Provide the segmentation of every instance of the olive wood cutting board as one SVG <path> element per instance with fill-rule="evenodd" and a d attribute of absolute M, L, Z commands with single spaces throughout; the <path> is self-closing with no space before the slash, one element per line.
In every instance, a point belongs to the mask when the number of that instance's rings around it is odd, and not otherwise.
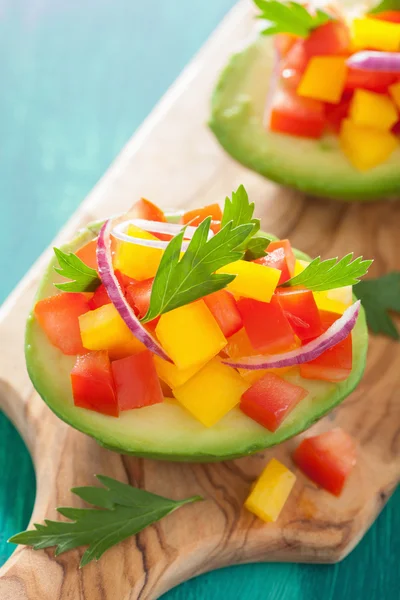
<path fill-rule="evenodd" d="M 71 487 L 94 484 L 93 473 L 105 474 L 175 499 L 201 493 L 207 501 L 189 505 L 110 550 L 97 562 L 78 569 L 82 549 L 74 550 L 55 558 L 52 548 L 43 552 L 20 546 L 0 571 L 0 600 L 128 600 L 156 598 L 175 585 L 198 574 L 227 565 L 252 561 L 335 562 L 346 556 L 365 533 L 393 491 L 400 475 L 400 345 L 383 337 L 371 338 L 367 371 L 357 390 L 333 413 L 312 428 L 313 433 L 341 425 L 357 440 L 360 458 L 340 499 L 318 489 L 295 469 L 290 456 L 298 438 L 268 451 L 235 461 L 210 464 L 168 463 L 122 456 L 100 447 L 95 441 L 58 420 L 36 394 L 27 375 L 24 358 L 24 326 L 43 267 L 52 253 L 49 248 L 17 287 L 0 310 L 0 405 L 18 428 L 32 454 L 37 476 L 37 495 L 31 522 L 56 517 L 56 506 L 79 505 L 79 500 L 69 492 Z M 312 255 L 337 256 L 352 251 L 376 259 L 371 273 L 376 276 L 399 268 L 400 203 L 349 205 L 313 199 L 270 183 L 237 165 L 221 150 L 206 127 L 211 90 L 218 73 L 239 41 L 247 38 L 253 26 L 250 2 L 239 3 L 188 67 L 58 236 L 56 243 L 67 240 L 85 223 L 126 209 L 142 195 L 167 208 L 192 207 L 221 200 L 242 182 L 257 206 L 263 229 L 291 239 L 294 245 Z M 241 508 L 253 481 L 273 455 L 298 474 L 296 485 L 277 523 L 265 524 Z"/>

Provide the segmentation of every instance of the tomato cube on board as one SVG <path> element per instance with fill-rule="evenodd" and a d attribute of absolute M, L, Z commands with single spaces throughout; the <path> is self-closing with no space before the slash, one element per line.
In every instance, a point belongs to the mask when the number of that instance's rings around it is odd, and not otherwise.
<path fill-rule="evenodd" d="M 221 363 L 220 358 L 214 358 L 209 362 L 197 373 L 181 386 L 173 389 L 174 396 L 192 415 L 206 427 L 211 427 L 219 421 L 239 403 L 242 395 L 249 386 L 234 369 Z"/>
<path fill-rule="evenodd" d="M 400 24 L 387 22 L 369 18 L 361 18 L 359 19 L 354 19 L 352 23 L 352 40 L 354 49 L 360 49 L 379 50 L 391 52 L 397 52 L 400 47 Z"/>
<path fill-rule="evenodd" d="M 238 308 L 243 320 L 243 324 L 252 346 L 259 353 L 276 353 L 295 348 L 297 344 L 294 332 L 279 302 L 278 298 L 274 296 L 269 303 L 265 302 L 261 302 L 248 298 L 241 298 L 238 302 Z"/>
<path fill-rule="evenodd" d="M 118 241 L 114 258 L 114 268 L 135 279 L 141 281 L 155 276 L 157 270 L 162 257 L 163 250 L 157 248 L 149 247 L 138 244 L 122 241 Z M 130 236 L 146 240 L 158 240 L 154 235 L 131 224 L 128 226 L 127 233 Z"/>
<path fill-rule="evenodd" d="M 345 84 L 347 72 L 346 58 L 338 56 L 316 56 L 310 59 L 303 76 L 297 89 L 297 94 L 302 97 L 313 99 L 336 104 L 340 102 Z M 329 72 L 329 77 L 325 76 Z"/>
<path fill-rule="evenodd" d="M 168 385 L 172 389 L 173 389 L 182 385 L 197 373 L 205 364 L 200 364 L 184 369 L 180 369 L 174 364 L 165 360 L 154 354 L 154 362 L 158 377 Z"/>
<path fill-rule="evenodd" d="M 315 359 L 307 363 L 300 365 L 300 375 L 305 379 L 313 379 L 334 382 L 338 382 L 346 380 L 352 372 L 352 334 L 350 333 L 344 340 L 331 348 L 327 350 Z M 325 331 L 339 318 L 339 314 L 320 311 L 323 331 Z"/>
<path fill-rule="evenodd" d="M 196 218 L 196 226 L 200 224 L 204 220 L 208 217 L 215 221 L 222 221 L 222 211 L 219 205 L 217 203 L 198 208 L 185 212 L 181 218 L 181 224 L 188 224 Z"/>
<path fill-rule="evenodd" d="M 314 29 L 310 34 L 303 42 L 305 53 L 308 59 L 316 56 L 339 55 L 343 55 L 348 53 L 350 47 L 351 41 L 350 31 L 346 23 L 342 20 L 332 20 Z"/>
<path fill-rule="evenodd" d="M 113 304 L 106 304 L 79 317 L 79 324 L 83 346 L 88 350 L 108 350 L 111 359 L 117 359 L 125 357 L 131 354 L 135 354 L 145 349 L 145 347 L 131 332 L 121 317 Z"/>
<path fill-rule="evenodd" d="M 280 89 L 275 94 L 272 100 L 269 118 L 269 130 L 276 132 L 301 137 L 318 139 L 322 136 L 325 126 L 325 110 L 324 103 L 318 100 L 307 98 L 303 98 L 292 92 Z"/>
<path fill-rule="evenodd" d="M 338 104 L 328 104 L 326 107 L 326 112 L 327 128 L 333 132 L 338 135 L 340 131 L 341 125 L 343 120 L 348 117 L 350 108 L 351 100 L 351 91 L 344 94 L 341 100 Z"/>
<path fill-rule="evenodd" d="M 187 369 L 206 362 L 219 353 L 226 345 L 227 341 L 213 316 L 202 299 L 190 304 L 182 306 L 162 315 L 156 327 L 156 335 L 168 355 L 179 369 Z"/>
<path fill-rule="evenodd" d="M 354 68 L 348 68 L 345 86 L 345 90 L 349 90 L 364 89 L 373 91 L 379 93 L 385 93 L 390 85 L 398 81 L 398 75 L 393 73 L 368 71 Z"/>
<path fill-rule="evenodd" d="M 356 449 L 355 444 L 352 438 L 340 428 L 336 428 L 332 430 L 319 435 L 307 438 L 302 441 L 293 454 L 293 460 L 306 476 L 315 483 L 334 495 L 339 496 L 349 475 L 356 463 Z"/>
<path fill-rule="evenodd" d="M 232 294 L 225 290 L 220 290 L 204 297 L 203 299 L 219 326 L 225 337 L 228 338 L 241 329 L 243 325 L 241 316 L 237 307 L 237 304 Z"/>
<path fill-rule="evenodd" d="M 223 267 L 217 270 L 217 273 L 233 274 L 237 276 L 227 287 L 234 295 L 247 297 L 264 302 L 269 302 L 278 284 L 281 272 L 277 269 L 242 260 L 238 260 Z"/>
<path fill-rule="evenodd" d="M 312 292 L 309 290 L 293 287 L 279 289 L 277 297 L 282 308 L 291 326 L 295 333 L 302 341 L 314 338 L 318 336 L 322 333 L 322 324 L 320 314 Z"/>
<path fill-rule="evenodd" d="M 221 229 L 221 221 L 212 219 L 210 223 L 210 229 L 214 234 L 218 233 Z M 198 217 L 195 217 L 186 224 L 193 227 L 198 227 L 204 219 L 200 216 L 196 216 Z"/>
<path fill-rule="evenodd" d="M 67 355 L 73 355 L 86 353 L 82 342 L 79 325 L 79 317 L 90 311 L 89 301 L 84 293 L 75 293 L 63 292 L 37 302 L 34 309 L 34 314 L 40 325 L 46 334 L 51 343 Z"/>
<path fill-rule="evenodd" d="M 134 355 L 123 358 L 112 362 L 111 367 L 120 411 L 135 409 L 152 405 L 163 402 L 163 394 L 151 352 L 147 349 Z"/>
<path fill-rule="evenodd" d="M 369 14 L 368 17 L 374 19 L 386 21 L 396 23 L 400 23 L 400 9 L 398 10 L 393 10 L 383 11 L 377 14 Z"/>
<path fill-rule="evenodd" d="M 267 248 L 267 255 L 258 259 L 254 260 L 255 263 L 279 269 L 281 272 L 280 278 L 278 283 L 280 285 L 290 279 L 294 274 L 295 264 L 296 260 L 289 240 L 283 240 L 271 241 Z"/>
<path fill-rule="evenodd" d="M 360 89 L 355 91 L 350 107 L 349 116 L 350 120 L 357 125 L 385 131 L 389 131 L 399 119 L 399 113 L 393 101 L 388 96 L 370 91 Z"/>
<path fill-rule="evenodd" d="M 110 361 L 106 351 L 98 351 L 77 356 L 77 359 L 71 373 L 71 379 L 74 403 L 78 407 L 87 409 L 111 416 L 118 417 L 119 411 L 113 380 Z"/>
<path fill-rule="evenodd" d="M 296 480 L 296 476 L 280 462 L 273 458 L 267 465 L 257 480 L 250 494 L 245 502 L 246 509 L 253 513 L 265 522 L 275 522 L 278 518 L 288 498 Z"/>
<path fill-rule="evenodd" d="M 243 394 L 240 405 L 241 410 L 248 416 L 272 432 L 276 431 L 286 417 L 295 407 L 298 403 L 308 395 L 307 390 L 288 381 L 273 373 L 268 373 L 257 381 Z"/>
<path fill-rule="evenodd" d="M 148 279 L 130 284 L 126 289 L 126 297 L 128 302 L 140 319 L 144 317 L 148 311 L 149 307 L 152 287 L 154 281 L 154 277 Z M 159 316 L 145 324 L 151 328 L 154 328 L 157 324 L 159 320 Z"/>

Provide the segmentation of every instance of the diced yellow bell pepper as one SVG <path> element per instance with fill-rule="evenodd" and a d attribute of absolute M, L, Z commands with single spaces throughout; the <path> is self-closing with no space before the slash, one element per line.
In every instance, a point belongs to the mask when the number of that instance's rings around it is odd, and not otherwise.
<path fill-rule="evenodd" d="M 400 108 L 400 81 L 388 87 L 389 92 L 399 110 Z"/>
<path fill-rule="evenodd" d="M 280 279 L 281 270 L 248 261 L 240 260 L 229 264 L 219 269 L 216 273 L 235 274 L 235 279 L 226 287 L 236 296 L 242 296 L 269 303 Z"/>
<path fill-rule="evenodd" d="M 396 136 L 389 132 L 358 126 L 348 119 L 344 119 L 342 123 L 340 134 L 340 140 L 341 148 L 355 168 L 361 171 L 366 171 L 385 162 L 399 145 Z"/>
<path fill-rule="evenodd" d="M 245 503 L 245 507 L 264 521 L 268 522 L 272 522 L 276 521 L 295 483 L 296 477 L 292 472 L 276 459 L 272 459 L 268 464 L 256 482 L 252 490 Z"/>
<path fill-rule="evenodd" d="M 345 286 L 347 287 L 340 288 L 319 292 L 313 292 L 314 298 L 319 309 L 322 310 L 341 314 L 353 303 L 352 292 L 352 286 Z"/>
<path fill-rule="evenodd" d="M 389 131 L 399 118 L 398 112 L 393 102 L 388 96 L 361 89 L 357 89 L 354 94 L 350 107 L 349 116 L 350 120 L 357 125 L 385 131 Z"/>
<path fill-rule="evenodd" d="M 263 377 L 268 373 L 274 373 L 278 375 L 281 375 L 289 370 L 293 367 L 281 367 L 283 368 L 269 369 L 252 370 L 244 369 L 238 369 L 238 371 L 244 380 L 250 385 L 251 385 Z"/>
<path fill-rule="evenodd" d="M 303 271 L 304 271 L 307 266 L 308 266 L 309 262 L 304 260 L 298 259 L 296 259 L 294 271 L 294 276 L 300 275 L 299 274 Z"/>
<path fill-rule="evenodd" d="M 179 369 L 176 365 L 166 361 L 154 354 L 153 358 L 158 377 L 168 385 L 172 389 L 181 386 L 198 372 L 204 365 L 200 364 L 184 369 Z"/>
<path fill-rule="evenodd" d="M 114 268 L 121 271 L 124 274 L 136 280 L 144 280 L 155 276 L 157 270 L 162 257 L 163 252 L 161 249 L 148 247 L 123 241 L 118 241 L 114 259 Z M 131 224 L 128 227 L 127 234 L 133 237 L 150 240 L 158 240 L 155 236 Z"/>
<path fill-rule="evenodd" d="M 214 358 L 208 363 L 196 374 L 180 387 L 173 389 L 174 396 L 194 417 L 207 427 L 213 426 L 238 404 L 243 393 L 250 387 L 234 369 L 221 363 L 220 358 Z"/>
<path fill-rule="evenodd" d="M 311 58 L 303 75 L 297 90 L 297 94 L 304 97 L 311 98 L 335 104 L 340 102 L 344 87 L 347 73 L 346 58 L 338 56 L 316 56 Z"/>
<path fill-rule="evenodd" d="M 156 329 L 157 336 L 164 349 L 179 369 L 190 369 L 198 365 L 203 365 L 221 351 L 226 345 L 227 341 L 212 314 L 202 300 L 180 307 L 162 315 Z"/>
<path fill-rule="evenodd" d="M 354 19 L 352 23 L 352 38 L 353 48 L 356 50 L 369 49 L 367 50 L 399 51 L 400 47 L 400 24 L 388 22 L 370 18 L 361 18 L 359 19 Z"/>
<path fill-rule="evenodd" d="M 117 311 L 113 304 L 107 304 L 88 312 L 79 317 L 79 323 L 82 341 L 84 347 L 89 350 L 108 350 L 111 359 L 117 359 L 141 352 L 147 348 L 133 335 Z"/>

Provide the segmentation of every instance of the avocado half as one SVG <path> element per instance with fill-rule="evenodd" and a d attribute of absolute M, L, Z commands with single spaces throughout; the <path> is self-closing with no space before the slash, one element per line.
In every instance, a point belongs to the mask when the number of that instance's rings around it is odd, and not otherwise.
<path fill-rule="evenodd" d="M 326 135 L 319 140 L 314 140 L 269 132 L 264 123 L 266 100 L 273 77 L 274 59 L 273 38 L 259 34 L 256 38 L 240 52 L 232 56 L 229 63 L 223 71 L 213 93 L 209 126 L 224 149 L 234 158 L 245 166 L 278 183 L 295 188 L 307 194 L 345 201 L 364 202 L 382 199 L 400 199 L 400 146 L 385 163 L 366 172 L 360 172 L 352 166 L 340 148 L 338 136 Z"/>
<path fill-rule="evenodd" d="M 28 372 L 35 389 L 56 415 L 75 428 L 93 437 L 101 445 L 124 454 L 130 454 L 143 457 L 180 461 L 216 461 L 242 457 L 280 443 L 308 428 L 348 396 L 357 385 L 364 371 L 368 342 L 368 335 L 364 313 L 362 309 L 353 333 L 353 369 L 349 379 L 339 384 L 300 379 L 300 375 L 285 373 L 284 377 L 307 388 L 310 394 L 298 405 L 275 433 L 270 432 L 242 413 L 237 407 L 213 427 L 207 428 L 198 422 L 173 399 L 166 399 L 165 403 L 121 413 L 119 419 L 74 406 L 70 380 L 70 373 L 76 357 L 66 356 L 50 343 L 36 320 L 32 311 L 27 322 L 25 345 L 25 353 Z M 56 263 L 55 256 L 48 266 L 40 285 L 35 301 L 54 295 L 57 291 L 53 284 L 61 279 L 54 270 Z M 74 252 L 97 235 L 101 224 L 97 223 L 79 232 L 71 242 L 63 246 L 62 250 Z M 310 259 L 303 253 L 296 251 L 297 258 Z"/>

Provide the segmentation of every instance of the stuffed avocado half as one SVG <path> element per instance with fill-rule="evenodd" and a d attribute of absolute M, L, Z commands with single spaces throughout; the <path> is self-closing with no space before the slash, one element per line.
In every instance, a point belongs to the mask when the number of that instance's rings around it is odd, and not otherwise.
<path fill-rule="evenodd" d="M 392 18 L 393 22 L 378 20 L 379 15 L 362 15 L 350 22 L 340 15 L 302 37 L 291 34 L 267 35 L 255 34 L 248 45 L 232 57 L 220 76 L 212 96 L 209 126 L 224 149 L 240 163 L 274 181 L 311 195 L 358 202 L 399 198 L 400 191 L 400 10 L 382 14 L 382 18 Z M 391 59 L 390 67 L 396 72 L 390 73 L 382 72 L 382 60 L 386 61 Z M 362 51 L 351 55 L 356 35 L 363 39 L 357 47 Z M 267 0 L 256 4 L 268 11 L 268 5 L 279 3 Z M 396 52 L 384 52 L 386 47 L 397 48 Z M 372 52 L 364 52 L 363 42 L 367 48 L 377 49 Z M 391 34 L 398 37 L 389 40 Z"/>
<path fill-rule="evenodd" d="M 130 397 L 123 393 L 124 377 L 116 368 L 137 356 L 151 355 L 144 345 L 138 348 L 125 345 L 117 348 L 103 337 L 101 342 L 88 337 L 88 319 L 92 321 L 91 329 L 104 327 L 99 321 L 102 311 L 115 310 L 111 301 L 103 297 L 102 283 L 95 291 L 81 292 L 61 291 L 54 286 L 65 280 L 56 271 L 65 256 L 75 253 L 89 265 L 87 250 L 99 245 L 103 236 L 100 223 L 83 230 L 59 251 L 50 263 L 41 282 L 32 312 L 28 320 L 26 332 L 26 359 L 29 375 L 38 393 L 57 416 L 75 428 L 93 437 L 102 445 L 122 453 L 151 458 L 188 461 L 216 461 L 244 456 L 280 443 L 308 428 L 348 396 L 357 385 L 364 371 L 368 341 L 364 311 L 360 309 L 351 334 L 346 333 L 346 340 L 322 354 L 329 362 L 315 360 L 301 366 L 249 371 L 226 364 L 249 351 L 236 353 L 230 349 L 240 344 L 239 337 L 249 331 L 248 347 L 258 334 L 251 322 L 255 309 L 262 310 L 271 304 L 249 298 L 241 298 L 237 290 L 228 286 L 229 306 L 221 312 L 221 302 L 213 305 L 208 299 L 206 308 L 203 299 L 190 303 L 188 307 L 202 305 L 208 319 L 213 321 L 212 327 L 218 329 L 213 317 L 225 319 L 225 324 L 218 321 L 226 337 L 225 342 L 212 351 L 205 366 L 201 365 L 194 369 L 195 374 L 175 389 L 170 389 L 166 383 L 173 385 L 159 365 L 166 362 L 157 355 L 147 356 L 156 366 L 156 380 L 139 381 L 131 386 L 132 397 L 141 393 L 144 399 L 130 403 Z M 275 335 L 275 341 L 279 338 L 281 351 L 263 358 L 290 356 L 290 352 L 300 352 L 318 342 L 300 341 L 284 315 L 288 318 L 299 336 L 311 339 L 311 327 L 316 327 L 315 317 L 307 319 L 309 308 L 304 308 L 301 319 L 282 311 L 276 298 L 279 288 L 269 302 L 276 302 L 274 322 L 280 323 Z M 78 328 L 76 312 L 67 330 L 57 319 L 67 309 L 52 309 L 53 298 L 60 299 L 60 294 L 79 302 L 89 302 L 88 308 L 80 310 L 79 321 L 85 348 L 77 351 L 66 333 Z M 176 328 L 171 344 L 166 337 L 167 320 L 179 316 L 182 309 L 178 307 L 155 319 L 147 320 L 154 339 L 162 342 L 162 348 L 179 361 L 188 361 L 192 349 L 180 355 L 174 346 L 177 338 L 182 337 Z M 269 414 L 258 414 L 260 397 L 249 392 L 257 387 L 258 380 L 266 381 L 272 377 L 273 390 L 296 395 L 284 408 L 285 415 L 282 421 L 279 412 L 283 407 L 261 406 Z M 266 252 L 257 264 L 271 272 L 279 266 L 277 277 L 283 282 L 285 270 L 290 261 L 286 261 L 282 248 L 288 249 L 288 242 L 269 242 L 277 245 L 277 250 Z M 320 328 L 320 317 L 334 314 L 325 311 L 341 305 L 344 295 L 335 296 L 335 292 L 317 292 L 317 303 L 323 310 L 315 310 Z M 89 372 L 88 362 L 82 368 L 82 361 L 100 356 L 108 361 L 108 372 L 114 383 L 101 377 L 97 382 L 98 371 Z M 82 399 L 82 390 L 96 390 L 103 397 L 108 385 L 116 408 L 103 405 L 96 406 L 96 396 Z M 305 270 L 309 261 L 308 257 L 295 249 L 296 273 L 293 262 L 285 278 Z M 121 287 L 125 285 L 126 298 L 149 280 L 134 281 L 131 273 L 125 283 L 118 274 Z M 196 394 L 199 405 L 208 403 L 210 395 L 216 394 L 210 407 L 211 415 L 191 405 L 190 393 Z M 232 395 L 239 394 L 236 401 L 226 397 L 221 398 L 223 408 L 215 413 L 215 406 L 220 400 L 218 393 L 230 386 Z M 239 308 L 241 322 L 233 327 L 230 310 L 233 304 Z M 201 222 L 207 212 L 201 209 L 198 216 L 188 213 L 191 223 Z M 303 300 L 308 293 L 315 309 L 313 297 L 306 289 L 293 288 L 294 293 L 299 292 Z M 223 229 L 213 217 L 214 241 Z M 256 350 L 250 352 L 251 356 L 240 360 L 256 361 L 260 359 Z M 197 377 L 212 368 L 211 382 L 202 375 L 197 386 Z M 354 301 L 348 286 L 345 293 L 347 305 Z M 346 310 L 344 306 L 327 324 L 332 324 Z M 119 251 L 121 267 L 121 243 L 114 251 L 114 265 Z M 144 212 L 144 218 L 156 220 L 153 213 Z M 270 392 L 261 390 L 261 403 Z M 261 283 L 249 295 L 258 295 Z M 158 400 L 148 399 L 153 389 Z M 246 305 L 242 301 L 250 302 L 250 312 L 246 312 Z M 225 382 L 225 370 L 232 373 Z M 300 304 L 293 305 L 293 310 L 302 309 Z M 281 294 L 293 289 L 282 287 Z M 209 335 L 223 335 L 212 330 Z M 245 406 L 244 399 L 248 395 L 249 404 Z M 229 264 L 225 272 L 233 272 Z M 216 389 L 208 388 L 214 381 Z M 136 226 L 135 235 L 141 238 Z M 305 328 L 309 335 L 301 335 Z M 113 332 L 121 326 L 114 325 Z M 160 394 L 160 383 L 164 398 Z"/>

